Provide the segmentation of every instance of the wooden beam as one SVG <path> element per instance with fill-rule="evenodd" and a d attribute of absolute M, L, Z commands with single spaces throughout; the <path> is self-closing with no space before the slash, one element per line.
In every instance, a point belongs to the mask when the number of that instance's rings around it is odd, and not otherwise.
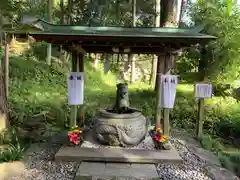
<path fill-rule="evenodd" d="M 119 53 L 124 54 L 131 54 L 129 53 L 136 54 L 140 54 L 138 53 L 145 54 L 153 54 L 157 53 L 160 54 L 164 54 L 164 47 L 162 46 L 146 47 L 148 46 L 134 46 L 136 47 L 131 47 L 131 51 L 130 52 L 124 51 L 124 48 L 120 48 L 119 51 Z M 83 54 L 85 50 L 86 53 L 103 53 L 113 54 L 117 52 L 114 52 L 112 46 L 100 46 L 102 45 L 96 46 L 91 46 L 83 44 L 82 46 L 81 46 L 84 51 L 83 50 Z M 69 44 L 68 44 L 66 44 L 62 47 L 68 51 L 72 52 L 77 51 L 71 47 L 73 46 Z M 169 51 L 172 51 L 174 49 L 169 49 Z"/>
<path fill-rule="evenodd" d="M 183 45 L 189 47 L 192 45 L 198 44 L 200 42 L 202 45 L 210 41 L 206 39 L 197 38 L 193 38 L 175 37 L 144 37 L 138 36 L 140 37 L 131 36 L 133 37 L 123 36 L 104 36 L 98 35 L 100 36 L 80 35 L 57 35 L 37 34 L 30 34 L 28 35 L 33 36 L 36 40 L 41 41 L 43 40 L 48 42 L 50 38 L 51 39 L 55 41 L 61 41 L 62 45 L 65 41 L 80 42 L 78 41 L 93 43 L 95 40 L 96 44 L 101 43 L 111 42 L 113 44 L 119 44 L 123 43 L 125 45 L 132 44 L 133 41 L 136 45 L 143 44 L 155 44 L 155 43 L 159 44 L 159 43 L 167 45 L 169 44 L 174 45 L 175 43 L 178 47 Z"/>

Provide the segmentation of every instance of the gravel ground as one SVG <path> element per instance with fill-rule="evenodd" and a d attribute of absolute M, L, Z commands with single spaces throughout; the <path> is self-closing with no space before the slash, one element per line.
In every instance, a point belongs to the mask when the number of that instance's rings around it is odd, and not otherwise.
<path fill-rule="evenodd" d="M 73 180 L 75 176 L 77 170 L 79 166 L 79 163 L 75 162 L 62 163 L 58 163 L 54 162 L 54 157 L 56 153 L 60 148 L 62 145 L 62 143 L 58 142 L 62 135 L 59 134 L 52 138 L 52 139 L 56 139 L 42 145 L 42 147 L 39 147 L 39 150 L 35 152 L 30 156 L 26 162 L 26 169 L 20 176 L 12 178 L 15 180 Z"/>
<path fill-rule="evenodd" d="M 204 167 L 206 164 L 193 154 L 189 152 L 187 148 L 177 140 L 175 139 L 171 139 L 171 142 L 177 150 L 182 159 L 184 160 L 183 164 L 177 165 L 170 165 L 158 164 L 157 169 L 160 179 L 165 180 L 210 180 L 212 179 L 207 176 L 206 176 L 204 171 Z"/>
<path fill-rule="evenodd" d="M 41 148 L 31 156 L 27 162 L 27 167 L 25 171 L 19 176 L 12 179 L 19 180 L 58 180 L 56 179 L 63 180 L 73 180 L 77 169 L 78 169 L 79 163 L 55 163 L 53 160 L 55 154 L 61 146 L 62 144 L 58 142 L 56 142 L 47 143 Z M 167 165 L 161 164 L 157 166 L 157 170 L 159 174 L 160 179 L 165 180 L 212 180 L 204 174 L 204 170 L 205 163 L 199 160 L 195 155 L 191 154 L 182 142 L 174 138 L 171 138 L 171 142 L 173 146 L 177 149 L 180 155 L 183 159 L 184 163 L 180 165 Z M 145 148 L 152 149 L 151 144 L 146 137 L 146 140 L 137 147 L 140 148 Z M 52 139 L 60 139 L 56 137 Z M 90 144 L 87 145 L 90 146 Z"/>

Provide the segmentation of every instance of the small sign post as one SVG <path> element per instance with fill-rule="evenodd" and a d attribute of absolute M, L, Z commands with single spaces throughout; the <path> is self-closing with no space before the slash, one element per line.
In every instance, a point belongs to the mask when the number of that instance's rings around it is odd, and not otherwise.
<path fill-rule="evenodd" d="M 212 84 L 208 83 L 196 83 L 195 86 L 194 90 L 194 94 L 195 98 L 198 98 L 198 111 L 197 128 L 197 137 L 200 138 L 202 137 L 203 132 L 204 114 L 204 99 L 207 98 L 212 98 Z"/>
<path fill-rule="evenodd" d="M 162 75 L 161 78 L 161 107 L 164 108 L 172 109 L 174 105 L 175 101 L 176 94 L 177 80 L 177 76 L 173 75 Z"/>
<path fill-rule="evenodd" d="M 84 73 L 82 72 L 70 72 L 68 76 L 68 104 L 71 105 L 82 105 L 84 100 Z"/>
<path fill-rule="evenodd" d="M 170 109 L 172 109 L 174 105 L 175 101 L 176 94 L 177 80 L 177 76 L 167 74 L 169 75 L 161 75 L 161 79 L 160 88 L 161 92 L 160 99 L 161 107 L 164 108 L 164 114 L 163 125 L 163 129 L 164 135 L 169 135 L 169 115 Z"/>
<path fill-rule="evenodd" d="M 199 83 L 195 84 L 195 91 L 194 89 L 195 97 L 198 98 L 211 98 L 212 96 L 212 84 L 206 83 Z"/>

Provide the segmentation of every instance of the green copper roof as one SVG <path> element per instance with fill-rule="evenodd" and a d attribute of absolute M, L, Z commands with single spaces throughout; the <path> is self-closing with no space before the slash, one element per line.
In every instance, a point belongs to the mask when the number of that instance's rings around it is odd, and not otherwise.
<path fill-rule="evenodd" d="M 145 37 L 152 38 L 156 37 L 161 38 L 159 37 L 168 38 L 185 38 L 190 39 L 188 38 L 209 39 L 215 39 L 215 37 L 208 35 L 199 33 L 197 28 L 191 29 L 167 28 L 135 28 L 113 27 L 91 27 L 81 26 L 63 25 L 59 25 L 51 24 L 42 20 L 38 19 L 29 18 L 23 20 L 21 25 L 14 29 L 10 29 L 6 27 L 8 26 L 3 26 L 3 30 L 14 33 L 18 34 L 26 33 L 30 35 L 57 35 L 66 36 L 64 35 L 71 36 L 106 36 L 129 37 Z"/>
<path fill-rule="evenodd" d="M 142 28 L 134 27 L 136 28 L 114 27 L 88 27 L 84 26 L 62 25 L 51 24 L 42 20 L 30 17 L 26 17 L 22 19 L 21 25 L 13 29 L 8 25 L 3 25 L 2 28 L 5 32 L 16 34 L 26 34 L 31 36 L 38 41 L 45 41 L 54 44 L 60 44 L 69 51 L 76 51 L 71 47 L 75 44 L 77 44 L 87 52 L 96 53 L 113 53 L 113 47 L 117 47 L 123 54 L 125 49 L 129 48 L 132 53 L 139 53 L 154 54 L 169 51 L 174 51 L 178 49 L 191 46 L 199 43 L 203 45 L 216 38 L 216 37 L 200 33 L 202 26 L 191 29 L 167 28 Z"/>

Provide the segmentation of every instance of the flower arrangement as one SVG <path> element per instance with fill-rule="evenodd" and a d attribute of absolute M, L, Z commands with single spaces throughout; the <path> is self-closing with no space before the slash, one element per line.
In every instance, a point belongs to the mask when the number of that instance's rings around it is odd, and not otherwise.
<path fill-rule="evenodd" d="M 68 141 L 70 146 L 76 146 L 83 142 L 83 133 L 81 129 L 82 128 L 80 128 L 77 126 L 73 126 L 73 128 L 72 126 L 68 132 Z"/>
<path fill-rule="evenodd" d="M 164 146 L 165 142 L 166 144 L 168 140 L 168 137 L 162 134 L 161 128 L 156 128 L 156 130 L 152 130 L 151 132 L 151 136 L 154 142 L 156 149 L 165 149 Z"/>

